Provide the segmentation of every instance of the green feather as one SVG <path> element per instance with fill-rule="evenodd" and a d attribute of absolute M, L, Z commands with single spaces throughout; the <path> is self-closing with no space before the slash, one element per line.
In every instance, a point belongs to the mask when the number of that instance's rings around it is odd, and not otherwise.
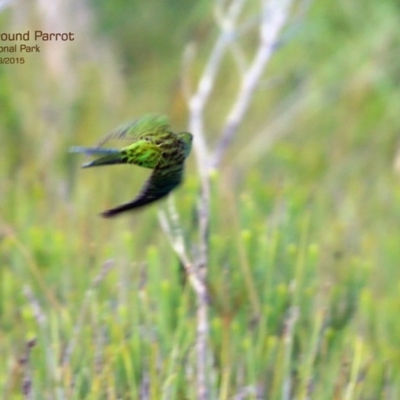
<path fill-rule="evenodd" d="M 190 153 L 192 145 L 192 134 L 187 132 L 174 133 L 171 129 L 168 118 L 162 115 L 148 114 L 141 118 L 118 128 L 109 134 L 95 148 L 79 147 L 74 147 L 69 151 L 102 156 L 90 162 L 83 164 L 84 168 L 103 165 L 118 164 L 132 164 L 153 169 L 153 172 L 139 193 L 132 201 L 106 211 L 101 214 L 105 217 L 112 217 L 126 211 L 141 207 L 163 198 L 182 182 L 184 169 L 184 162 Z M 120 149 L 107 149 L 99 147 L 111 140 L 130 140 L 130 144 Z"/>

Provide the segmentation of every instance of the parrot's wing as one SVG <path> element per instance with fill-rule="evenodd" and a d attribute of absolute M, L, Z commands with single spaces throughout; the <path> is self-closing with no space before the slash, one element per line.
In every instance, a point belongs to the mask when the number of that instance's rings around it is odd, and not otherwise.
<path fill-rule="evenodd" d="M 150 168 L 154 169 L 159 163 L 161 159 L 162 155 L 162 151 L 159 146 L 148 141 L 144 139 L 135 142 L 128 146 L 121 149 L 122 158 L 124 159 L 125 163 L 138 165 L 146 168 Z"/>
<path fill-rule="evenodd" d="M 183 174 L 183 165 L 178 168 L 176 168 L 172 171 L 168 171 L 161 169 L 155 169 L 137 196 L 132 201 L 102 212 L 101 215 L 106 218 L 113 217 L 123 212 L 145 206 L 166 196 L 176 187 L 182 182 Z"/>
<path fill-rule="evenodd" d="M 127 123 L 117 128 L 105 136 L 96 146 L 99 147 L 112 140 L 123 140 L 134 141 L 145 137 L 156 136 L 163 132 L 171 130 L 168 117 L 164 115 L 148 114 L 141 118 L 132 122 Z"/>

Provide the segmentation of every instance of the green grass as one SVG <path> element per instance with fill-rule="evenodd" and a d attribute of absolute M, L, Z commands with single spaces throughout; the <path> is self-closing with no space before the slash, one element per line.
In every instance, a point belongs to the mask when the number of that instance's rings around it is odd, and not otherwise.
<path fill-rule="evenodd" d="M 393 168 L 400 125 L 397 115 L 399 62 L 395 56 L 399 45 L 398 6 L 394 1 L 342 4 L 326 0 L 314 5 L 298 30 L 274 57 L 266 75 L 274 79 L 269 90 L 260 90 L 221 170 L 213 177 L 208 286 L 210 291 L 209 385 L 212 399 L 397 399 L 400 394 L 400 324 L 397 317 L 400 305 L 399 177 Z M 111 222 L 98 217 L 99 211 L 132 197 L 147 175 L 138 168 L 117 167 L 88 171 L 79 170 L 81 159 L 66 153 L 69 145 L 90 145 L 114 126 L 149 111 L 169 112 L 177 129 L 185 127 L 185 108 L 177 87 L 182 44 L 178 38 L 175 48 L 159 30 L 174 27 L 176 17 L 151 3 L 142 12 L 160 22 L 156 32 L 147 32 L 141 24 L 132 29 L 139 50 L 127 49 L 129 33 L 123 6 L 116 5 L 112 12 L 99 2 L 94 17 L 97 26 L 82 35 L 76 25 L 77 47 L 63 47 L 71 67 L 68 74 L 51 70 L 45 57 L 33 55 L 25 65 L 0 67 L 0 360 L 0 398 L 8 399 L 196 399 L 195 351 L 196 303 L 190 288 L 184 281 L 177 258 L 158 223 L 156 206 Z M 193 154 L 189 160 L 186 183 L 173 195 L 189 245 L 195 234 L 194 208 L 199 186 Z M 228 108 L 234 89 L 236 72 L 229 70 L 229 57 L 207 116 L 211 144 L 221 125 L 220 113 Z M 191 11 L 176 32 L 191 31 L 200 45 L 210 42 L 213 32 L 206 2 Z M 10 17 L 12 10 L 3 10 L 0 16 L 1 31 L 27 30 Z M 27 6 L 32 17 L 27 23 L 31 30 L 38 22 L 34 6 Z M 201 48 L 193 69 L 198 73 L 207 48 Z M 279 137 L 270 147 L 264 138 L 277 133 Z M 129 62 L 134 72 L 119 68 Z"/>

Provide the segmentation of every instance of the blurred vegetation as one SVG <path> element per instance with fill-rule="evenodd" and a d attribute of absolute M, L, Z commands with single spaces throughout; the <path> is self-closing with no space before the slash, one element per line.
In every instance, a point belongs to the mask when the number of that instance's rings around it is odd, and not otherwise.
<path fill-rule="evenodd" d="M 400 206 L 398 136 L 400 125 L 398 110 L 400 66 L 399 4 L 396 0 L 350 2 L 326 0 L 312 3 L 306 14 L 286 29 L 248 115 L 213 184 L 209 287 L 211 292 L 210 381 L 213 399 L 240 399 L 397 399 L 400 391 L 400 324 L 397 317 L 400 307 Z M 113 127 L 151 111 L 168 113 L 176 130 L 185 128 L 187 110 L 180 90 L 182 52 L 189 41 L 195 43 L 198 52 L 192 67 L 193 79 L 197 78 L 217 31 L 212 21 L 212 1 L 185 1 L 146 2 L 96 1 L 69 8 L 54 17 L 43 2 L 21 2 L 0 12 L 0 32 L 23 32 L 36 29 L 74 31 L 75 42 L 41 43 L 41 54 L 27 54 L 25 65 L 0 65 L 0 388 L 1 399 L 131 399 L 194 399 L 194 370 L 195 307 L 190 289 L 183 283 L 177 259 L 158 223 L 156 206 L 111 222 L 98 217 L 98 211 L 132 198 L 147 174 L 139 168 L 116 167 L 83 172 L 79 167 L 81 160 L 67 152 L 69 145 L 91 145 Z M 236 94 L 237 73 L 228 55 L 207 111 L 209 141 L 215 143 L 231 98 Z M 192 233 L 194 207 L 199 184 L 193 156 L 189 159 L 186 183 L 173 195 L 189 238 Z M 253 53 L 255 44 L 249 36 L 243 44 L 247 55 Z M 26 343 L 34 338 L 37 343 L 28 352 Z M 29 397 L 26 382 L 32 384 Z"/>

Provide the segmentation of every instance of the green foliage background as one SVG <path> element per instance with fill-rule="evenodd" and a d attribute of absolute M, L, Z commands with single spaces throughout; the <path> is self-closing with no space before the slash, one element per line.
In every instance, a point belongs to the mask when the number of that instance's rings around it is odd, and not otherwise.
<path fill-rule="evenodd" d="M 343 2 L 325 0 L 312 3 L 305 15 L 287 28 L 246 118 L 213 183 L 209 285 L 211 294 L 210 383 L 212 398 L 325 399 L 398 399 L 400 390 L 400 268 L 400 206 L 398 136 L 400 121 L 398 114 L 400 64 L 399 5 L 396 0 Z M 67 152 L 70 145 L 91 145 L 109 130 L 150 110 L 169 114 L 175 129 L 185 129 L 187 111 L 180 89 L 183 49 L 190 41 L 196 45 L 196 55 L 190 72 L 195 83 L 217 31 L 212 19 L 212 2 L 154 1 L 143 2 L 94 1 L 58 15 L 56 26 L 44 2 L 21 2 L 0 12 L 0 32 L 15 32 L 42 30 L 75 32 L 75 42 L 41 43 L 41 54 L 27 54 L 25 65 L 0 65 L 0 398 L 77 399 L 195 398 L 194 371 L 195 306 L 190 289 L 182 281 L 178 261 L 159 225 L 156 206 L 114 221 L 100 219 L 97 212 L 131 198 L 147 176 L 140 168 L 118 167 L 80 171 L 80 160 Z M 237 89 L 238 74 L 231 56 L 227 56 L 207 111 L 207 135 L 212 146 L 216 141 L 226 112 Z M 189 243 L 195 223 L 192 216 L 199 185 L 193 154 L 189 160 L 186 182 L 174 196 Z M 254 31 L 240 41 L 249 60 L 256 46 Z M 28 362 L 21 362 L 31 339 L 37 340 Z M 249 1 L 247 17 L 257 10 L 257 2 Z"/>

